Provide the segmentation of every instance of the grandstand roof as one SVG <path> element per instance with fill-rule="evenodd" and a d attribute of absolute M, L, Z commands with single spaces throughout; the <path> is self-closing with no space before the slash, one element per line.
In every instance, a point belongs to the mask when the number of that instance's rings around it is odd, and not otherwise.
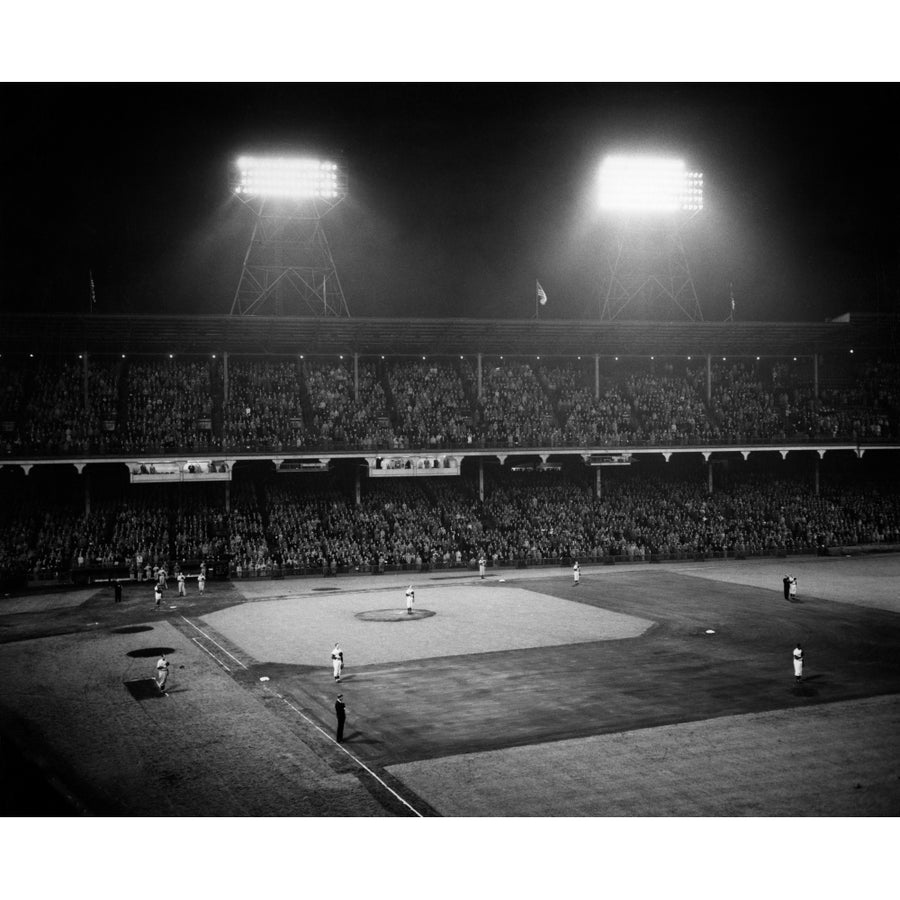
<path fill-rule="evenodd" d="M 870 318 L 812 323 L 756 322 L 658 322 L 579 320 L 547 320 L 344 318 L 303 317 L 1 314 L 0 319 L 0 353 L 146 353 L 169 352 L 184 354 L 227 352 L 237 354 L 387 354 L 470 355 L 476 353 L 518 355 L 681 355 L 782 356 L 894 350 L 897 320 Z"/>

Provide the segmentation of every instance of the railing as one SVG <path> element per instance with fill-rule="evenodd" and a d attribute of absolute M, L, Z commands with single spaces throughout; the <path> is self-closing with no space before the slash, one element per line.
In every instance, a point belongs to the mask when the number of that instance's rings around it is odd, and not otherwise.
<path fill-rule="evenodd" d="M 806 445 L 811 449 L 840 445 L 892 446 L 900 444 L 900 438 L 889 435 L 873 438 L 855 435 L 841 436 L 800 434 L 766 440 L 708 439 L 701 440 L 681 438 L 666 440 L 652 438 L 591 444 L 576 439 L 562 440 L 552 437 L 529 444 L 511 440 L 505 443 L 480 439 L 469 441 L 442 441 L 422 446 L 363 442 L 354 444 L 332 441 L 298 447 L 278 443 L 267 446 L 185 447 L 150 445 L 140 450 L 121 451 L 74 448 L 48 450 L 44 447 L 10 446 L 0 451 L 0 457 L 19 460 L 77 459 L 89 461 L 120 460 L 143 460 L 159 458 L 188 458 L 229 457 L 271 459 L 273 455 L 290 457 L 348 455 L 360 456 L 399 453 L 426 453 L 442 451 L 512 453 L 534 453 L 561 450 L 589 452 L 607 452 L 616 450 L 647 451 L 673 449 L 701 451 L 710 448 L 759 449 L 778 449 L 786 445 Z"/>

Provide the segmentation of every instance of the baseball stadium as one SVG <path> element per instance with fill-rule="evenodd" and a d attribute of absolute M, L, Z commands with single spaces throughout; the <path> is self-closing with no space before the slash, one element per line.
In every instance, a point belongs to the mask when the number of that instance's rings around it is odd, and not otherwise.
<path fill-rule="evenodd" d="M 8 277 L 0 325 L 0 806 L 4 820 L 36 820 L 34 847 L 58 850 L 43 823 L 93 838 L 73 866 L 88 879 L 109 861 L 88 823 L 115 818 L 132 872 L 160 894 L 187 884 L 137 874 L 141 854 L 171 853 L 204 882 L 197 893 L 284 891 L 264 880 L 285 865 L 308 892 L 313 867 L 331 868 L 330 892 L 366 888 L 429 859 L 420 891 L 491 861 L 485 834 L 575 823 L 572 845 L 599 869 L 622 840 L 640 853 L 628 877 L 670 864 L 702 883 L 716 850 L 704 836 L 671 857 L 673 834 L 764 818 L 772 843 L 824 818 L 817 860 L 858 837 L 857 823 L 900 814 L 900 323 L 896 311 L 896 222 L 868 206 L 896 167 L 893 155 L 864 128 L 846 128 L 858 183 L 837 214 L 818 189 L 837 157 L 834 148 L 800 157 L 824 101 L 774 104 L 765 90 L 705 91 L 702 116 L 674 88 L 635 141 L 644 89 L 559 88 L 308 87 L 189 88 L 126 104 L 86 144 L 66 137 L 73 159 L 56 197 L 37 175 L 56 155 L 56 120 L 35 103 L 17 119 L 23 147 L 9 147 L 8 215 L 0 243 Z M 497 857 L 499 878 L 525 879 L 543 851 L 525 840 Z M 728 891 L 758 866 L 748 844 L 737 841 Z M 209 886 L 239 858 L 255 870 L 249 882 Z M 653 819 L 677 824 L 647 841 L 633 827 Z M 265 843 L 269 822 L 291 834 L 288 847 Z M 68 229 L 53 233 L 45 218 L 65 208 Z M 557 893 L 553 871 L 528 894 Z M 465 829 L 462 849 L 442 843 L 454 826 Z M 304 840 L 318 824 L 327 843 Z"/>
<path fill-rule="evenodd" d="M 362 321 L 351 319 L 231 317 L 196 319 L 14 316 L 3 317 L 4 435 L 2 533 L 5 595 L 0 603 L 3 747 L 8 815 L 421 817 L 892 816 L 900 809 L 900 670 L 898 425 L 890 327 L 870 320 L 784 325 L 605 323 Z M 336 741 L 335 700 L 341 693 L 347 710 L 343 741 Z M 344 653 L 338 684 L 329 658 L 336 642 Z M 803 646 L 802 678 L 795 677 L 791 652 Z M 170 663 L 164 690 L 157 684 L 157 660 Z M 166 402 L 147 404 L 146 384 Z M 25 352 L 41 335 L 44 354 Z"/>

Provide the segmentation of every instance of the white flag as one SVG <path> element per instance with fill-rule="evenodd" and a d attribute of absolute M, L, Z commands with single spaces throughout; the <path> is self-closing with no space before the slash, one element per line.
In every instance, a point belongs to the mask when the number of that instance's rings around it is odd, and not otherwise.
<path fill-rule="evenodd" d="M 545 291 L 538 280 L 536 282 L 537 299 L 540 305 L 546 305 L 547 301 L 547 295 Z"/>

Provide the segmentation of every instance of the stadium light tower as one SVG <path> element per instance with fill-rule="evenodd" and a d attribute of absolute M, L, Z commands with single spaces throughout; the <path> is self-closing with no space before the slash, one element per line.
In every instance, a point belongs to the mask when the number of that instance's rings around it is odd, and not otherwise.
<path fill-rule="evenodd" d="M 255 213 L 254 225 L 231 310 L 231 315 L 297 315 L 350 316 L 323 225 L 323 218 L 347 196 L 346 177 L 342 168 L 333 162 L 305 157 L 244 156 L 237 160 L 234 190 L 237 197 Z"/>
<path fill-rule="evenodd" d="M 684 248 L 681 230 L 703 207 L 703 175 L 688 170 L 682 160 L 647 156 L 609 156 L 602 163 L 599 175 L 599 206 L 613 233 L 605 282 L 601 287 L 601 319 L 617 319 L 627 310 L 630 318 L 655 319 L 686 318 L 699 321 L 703 318 Z"/>

